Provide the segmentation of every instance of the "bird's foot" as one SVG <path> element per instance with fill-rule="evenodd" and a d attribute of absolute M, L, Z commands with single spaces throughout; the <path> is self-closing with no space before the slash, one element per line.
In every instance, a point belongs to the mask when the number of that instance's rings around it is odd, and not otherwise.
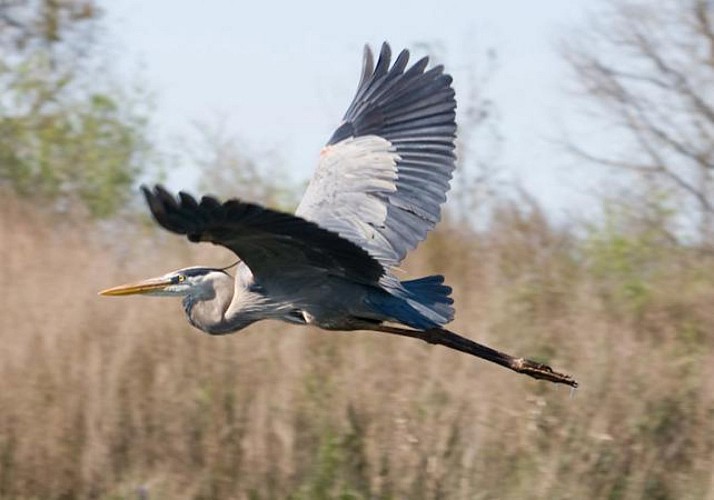
<path fill-rule="evenodd" d="M 562 373 L 553 370 L 550 366 L 523 358 L 515 359 L 512 365 L 512 369 L 517 372 L 527 375 L 536 379 L 546 380 L 555 383 L 559 383 L 567 385 L 575 388 L 579 387 L 577 381 L 569 375 Z"/>

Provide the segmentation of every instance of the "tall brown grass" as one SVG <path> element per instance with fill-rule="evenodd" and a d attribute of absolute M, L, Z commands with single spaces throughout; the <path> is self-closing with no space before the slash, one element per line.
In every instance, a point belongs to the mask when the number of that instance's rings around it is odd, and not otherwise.
<path fill-rule="evenodd" d="M 498 212 L 489 231 L 469 236 L 444 226 L 405 266 L 410 276 L 442 271 L 454 287 L 458 314 L 452 329 L 509 352 L 536 357 L 575 375 L 582 385 L 577 392 L 526 378 L 462 354 L 410 340 L 371 333 L 328 333 L 265 322 L 233 336 L 210 337 L 188 327 L 177 301 L 145 298 L 109 299 L 97 297 L 97 289 L 195 263 L 229 263 L 231 254 L 216 248 L 201 248 L 144 226 L 100 227 L 44 214 L 6 194 L 0 204 L 0 499 L 130 498 L 346 498 L 714 498 L 714 269 L 711 259 L 678 248 L 652 254 L 608 236 L 584 242 L 569 231 L 553 229 L 541 213 L 508 206 Z"/>

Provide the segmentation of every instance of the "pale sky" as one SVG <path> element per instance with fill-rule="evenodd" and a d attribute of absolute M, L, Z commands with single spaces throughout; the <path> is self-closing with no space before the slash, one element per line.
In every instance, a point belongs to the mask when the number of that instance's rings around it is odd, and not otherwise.
<path fill-rule="evenodd" d="M 122 63 L 137 66 L 157 98 L 157 125 L 163 138 L 190 131 L 190 122 L 225 117 L 231 132 L 254 154 L 275 150 L 296 180 L 307 179 L 315 165 L 319 149 L 329 137 L 352 98 L 359 75 L 363 44 L 368 43 L 377 49 L 383 40 L 389 41 L 394 51 L 423 42 L 438 42 L 444 45 L 446 70 L 454 76 L 458 102 L 460 90 L 467 87 L 465 68 L 474 61 L 482 65 L 486 49 L 495 48 L 501 65 L 487 90 L 499 109 L 505 142 L 500 160 L 507 168 L 507 173 L 535 194 L 557 217 L 593 201 L 586 195 L 597 177 L 582 169 L 574 173 L 573 163 L 551 140 L 558 137 L 563 124 L 579 123 L 574 101 L 566 94 L 568 73 L 556 51 L 556 41 L 583 23 L 597 3 L 565 0 L 500 0 L 475 0 L 390 2 L 373 0 L 346 3 L 321 1 L 292 2 L 209 0 L 114 0 L 106 3 L 109 30 L 122 51 Z M 172 187 L 182 187 L 191 182 L 191 172 L 169 178 Z"/>

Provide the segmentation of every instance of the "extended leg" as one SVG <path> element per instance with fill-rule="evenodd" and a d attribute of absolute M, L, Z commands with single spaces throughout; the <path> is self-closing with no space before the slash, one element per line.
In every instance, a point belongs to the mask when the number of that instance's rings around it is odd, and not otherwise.
<path fill-rule="evenodd" d="M 422 331 L 384 325 L 375 325 L 373 330 L 420 339 L 429 343 L 442 345 L 492 362 L 522 374 L 535 378 L 568 385 L 574 388 L 579 385 L 570 375 L 557 372 L 547 365 L 539 363 L 523 358 L 517 358 L 484 345 L 477 343 L 448 330 L 442 328 L 438 328 Z"/>

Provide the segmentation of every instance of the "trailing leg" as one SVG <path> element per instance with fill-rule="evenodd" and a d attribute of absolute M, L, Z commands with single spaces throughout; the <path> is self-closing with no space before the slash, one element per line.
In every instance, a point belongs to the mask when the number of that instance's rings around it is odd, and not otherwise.
<path fill-rule="evenodd" d="M 443 328 L 435 328 L 427 330 L 415 330 L 384 325 L 375 325 L 374 330 L 420 339 L 428 343 L 442 345 L 492 362 L 522 374 L 535 378 L 568 385 L 574 388 L 579 385 L 571 376 L 554 371 L 550 366 L 524 358 L 517 358 L 484 345 L 475 342 Z"/>

